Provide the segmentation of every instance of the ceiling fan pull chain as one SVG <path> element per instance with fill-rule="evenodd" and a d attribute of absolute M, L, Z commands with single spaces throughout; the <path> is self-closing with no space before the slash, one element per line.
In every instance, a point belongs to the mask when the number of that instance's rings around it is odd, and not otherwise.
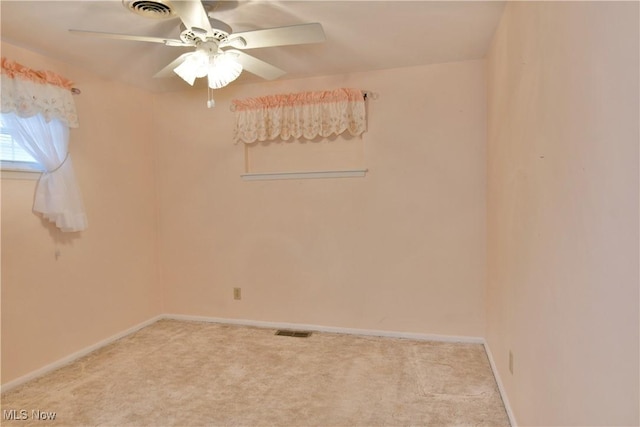
<path fill-rule="evenodd" d="M 212 94 L 213 92 L 211 88 L 208 88 L 208 96 L 207 107 L 211 109 L 212 108 L 215 106 L 215 101 L 213 98 Z"/>

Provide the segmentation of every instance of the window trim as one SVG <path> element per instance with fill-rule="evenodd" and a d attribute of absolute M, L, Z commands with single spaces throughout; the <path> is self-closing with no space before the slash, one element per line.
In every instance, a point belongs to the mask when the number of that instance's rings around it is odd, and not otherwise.
<path fill-rule="evenodd" d="M 36 162 L 16 161 L 0 160 L 0 169 L 3 171 L 31 172 L 36 173 L 41 173 L 45 171 L 42 165 Z"/>
<path fill-rule="evenodd" d="M 29 180 L 38 180 L 45 170 L 41 164 L 35 162 L 13 161 L 6 161 L 2 160 L 0 163 L 0 179 Z"/>

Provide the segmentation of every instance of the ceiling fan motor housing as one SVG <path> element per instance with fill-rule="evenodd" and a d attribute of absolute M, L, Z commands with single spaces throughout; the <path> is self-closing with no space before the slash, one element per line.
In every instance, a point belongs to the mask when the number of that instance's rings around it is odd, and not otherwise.
<path fill-rule="evenodd" d="M 222 21 L 209 17 L 208 18 L 211 29 L 211 33 L 207 35 L 207 30 L 202 28 L 193 27 L 191 28 L 186 28 L 184 24 L 180 24 L 181 32 L 180 37 L 183 42 L 193 44 L 198 41 L 205 41 L 212 38 L 217 40 L 220 42 L 227 39 L 233 30 L 229 25 Z"/>
<path fill-rule="evenodd" d="M 199 42 L 203 42 L 213 40 L 220 42 L 227 39 L 230 33 L 225 31 L 214 28 L 212 30 L 212 34 L 208 35 L 206 30 L 194 27 L 187 29 L 183 29 L 180 35 L 180 39 L 184 42 L 190 44 L 195 44 Z"/>

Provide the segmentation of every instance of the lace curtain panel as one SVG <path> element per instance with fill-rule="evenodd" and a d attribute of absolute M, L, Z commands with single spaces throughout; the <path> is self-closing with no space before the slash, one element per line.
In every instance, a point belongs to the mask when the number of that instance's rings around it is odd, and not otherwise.
<path fill-rule="evenodd" d="M 310 140 L 318 136 L 325 137 L 342 134 L 347 131 L 354 136 L 361 135 L 366 129 L 366 117 L 364 97 L 361 90 L 343 88 L 335 90 L 276 95 L 232 101 L 232 109 L 236 115 L 235 140 L 249 143 L 279 139 L 285 140 L 302 138 Z"/>
<path fill-rule="evenodd" d="M 69 128 L 78 128 L 78 120 L 71 90 L 72 82 L 50 71 L 36 71 L 2 57 L 1 82 L 1 105 L 2 121 L 12 132 L 12 136 L 19 145 L 36 159 L 46 170 L 41 176 L 36 187 L 33 210 L 54 223 L 63 231 L 68 232 L 82 231 L 87 228 L 87 220 L 80 192 L 77 185 L 71 159 L 68 152 Z"/>

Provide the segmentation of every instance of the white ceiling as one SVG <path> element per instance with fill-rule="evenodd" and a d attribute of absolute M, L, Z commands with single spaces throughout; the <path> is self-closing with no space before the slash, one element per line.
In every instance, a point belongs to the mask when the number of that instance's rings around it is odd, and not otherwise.
<path fill-rule="evenodd" d="M 252 49 L 245 51 L 288 72 L 282 79 L 349 73 L 484 58 L 502 12 L 504 2 L 465 1 L 263 1 L 205 1 L 206 7 L 213 7 L 212 16 L 229 24 L 236 32 L 313 22 L 322 23 L 327 39 L 325 43 Z M 179 18 L 160 20 L 138 16 L 127 9 L 121 0 L 99 1 L 29 1 L 1 0 L 0 7 L 2 40 L 84 68 L 104 77 L 118 80 L 152 91 L 179 90 L 189 86 L 177 76 L 159 79 L 151 77 L 179 55 L 192 49 L 151 43 L 96 38 L 71 34 L 66 30 L 75 29 L 174 38 L 179 38 Z M 244 72 L 234 84 L 262 81 L 257 77 Z"/>

